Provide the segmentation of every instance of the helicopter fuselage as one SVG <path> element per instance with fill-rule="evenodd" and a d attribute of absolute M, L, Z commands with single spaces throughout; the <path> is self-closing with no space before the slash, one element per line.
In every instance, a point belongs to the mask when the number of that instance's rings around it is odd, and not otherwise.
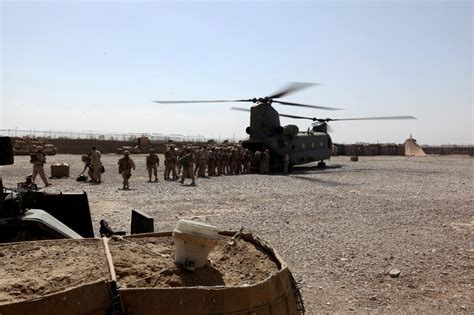
<path fill-rule="evenodd" d="M 261 103 L 251 108 L 250 125 L 246 130 L 249 135 L 249 139 L 242 142 L 242 146 L 253 152 L 262 151 L 268 148 L 271 156 L 270 163 L 273 168 L 280 167 L 285 153 L 289 154 L 289 165 L 295 165 L 330 159 L 332 152 L 332 141 L 328 133 L 322 132 L 318 132 L 300 133 L 298 127 L 294 125 L 281 126 L 278 113 L 269 103 Z"/>

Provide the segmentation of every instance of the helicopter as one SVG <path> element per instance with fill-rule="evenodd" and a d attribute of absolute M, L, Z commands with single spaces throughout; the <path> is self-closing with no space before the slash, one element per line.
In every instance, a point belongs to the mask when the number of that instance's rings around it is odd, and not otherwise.
<path fill-rule="evenodd" d="M 268 149 L 270 153 L 270 165 L 272 169 L 281 169 L 284 156 L 288 154 L 290 166 L 299 165 L 318 161 L 317 167 L 326 168 L 325 160 L 329 160 L 333 151 L 333 143 L 329 134 L 330 130 L 328 123 L 333 121 L 356 120 L 417 119 L 412 116 L 393 116 L 346 118 L 338 119 L 309 117 L 286 114 L 281 114 L 271 105 L 274 103 L 284 105 L 318 109 L 323 110 L 340 110 L 340 108 L 312 105 L 278 100 L 282 97 L 312 86 L 320 85 L 317 83 L 293 82 L 277 92 L 265 97 L 247 99 L 227 100 L 214 100 L 164 101 L 152 101 L 156 103 L 166 104 L 189 103 L 214 103 L 237 102 L 250 102 L 254 104 L 250 109 L 238 107 L 232 107 L 233 110 L 250 112 L 250 125 L 246 129 L 249 139 L 242 141 L 242 146 L 254 154 Z M 280 117 L 310 120 L 314 121 L 308 131 L 300 131 L 297 125 L 291 125 L 281 126 Z"/>

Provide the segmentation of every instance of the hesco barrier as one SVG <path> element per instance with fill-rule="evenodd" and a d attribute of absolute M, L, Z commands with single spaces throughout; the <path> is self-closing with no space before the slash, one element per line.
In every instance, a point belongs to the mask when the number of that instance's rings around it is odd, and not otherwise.
<path fill-rule="evenodd" d="M 124 314 L 171 314 L 175 315 L 186 314 L 246 314 L 283 315 L 304 314 L 303 301 L 296 283 L 286 264 L 270 245 L 249 233 L 242 233 L 241 238 L 260 247 L 272 258 L 277 262 L 278 270 L 266 279 L 254 285 L 234 287 L 204 287 L 144 288 L 128 288 L 118 289 L 118 295 L 123 307 Z M 112 292 L 111 285 L 115 276 L 113 264 L 109 264 L 111 277 L 109 281 L 100 281 L 80 286 L 32 300 L 0 305 L 0 315 L 11 314 L 109 314 L 113 312 Z M 171 237 L 171 232 L 130 235 L 129 238 L 155 237 Z M 218 234 L 232 237 L 236 232 L 225 231 Z M 106 244 L 104 251 L 104 261 L 110 254 Z"/>

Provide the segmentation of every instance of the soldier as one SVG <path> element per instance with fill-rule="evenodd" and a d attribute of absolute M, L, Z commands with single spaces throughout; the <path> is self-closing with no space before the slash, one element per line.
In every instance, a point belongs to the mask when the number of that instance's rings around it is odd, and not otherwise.
<path fill-rule="evenodd" d="M 101 152 L 97 150 L 95 146 L 93 146 L 90 155 L 91 162 L 92 172 L 91 182 L 97 183 L 101 183 L 101 173 L 102 167 L 101 156 Z"/>
<path fill-rule="evenodd" d="M 208 154 L 206 146 L 203 146 L 198 152 L 198 177 L 206 177 L 205 173 L 207 164 L 208 162 Z"/>
<path fill-rule="evenodd" d="M 178 161 L 177 154 L 177 147 L 176 149 L 174 145 L 171 145 L 171 149 L 172 163 L 171 167 L 172 175 L 173 180 L 175 180 L 179 178 L 177 174 L 176 167 L 177 169 L 177 159 Z"/>
<path fill-rule="evenodd" d="M 170 178 L 170 174 L 172 170 L 173 163 L 173 155 L 171 151 L 171 146 L 168 146 L 165 151 L 164 156 L 165 154 L 165 167 L 164 178 L 165 180 L 169 180 Z"/>
<path fill-rule="evenodd" d="M 30 161 L 33 165 L 32 180 L 34 182 L 36 178 L 37 175 L 39 174 L 46 187 L 51 186 L 51 185 L 48 181 L 44 171 L 44 164 L 46 163 L 46 159 L 45 155 L 41 146 L 36 147 L 36 153 L 32 154 L 31 157 Z"/>
<path fill-rule="evenodd" d="M 180 161 L 178 160 L 186 154 L 186 151 L 183 147 L 183 149 L 179 151 L 178 157 L 177 160 Z M 177 164 L 177 175 L 179 176 L 181 172 L 182 166 L 182 164 L 178 163 Z"/>
<path fill-rule="evenodd" d="M 208 166 L 208 176 L 215 176 L 216 174 L 215 169 L 216 171 L 216 149 L 217 148 L 213 147 L 208 152 L 208 157 L 209 161 Z"/>
<path fill-rule="evenodd" d="M 178 160 L 178 163 L 182 165 L 183 168 L 180 183 L 183 184 L 186 177 L 190 177 L 192 180 L 191 186 L 196 186 L 195 182 L 194 171 L 194 156 L 190 148 L 186 148 L 186 154 Z"/>
<path fill-rule="evenodd" d="M 222 174 L 227 175 L 229 175 L 229 163 L 230 155 L 227 148 L 224 148 L 222 154 L 222 162 L 221 160 L 222 168 Z"/>
<path fill-rule="evenodd" d="M 124 151 L 124 157 L 120 158 L 118 162 L 119 170 L 119 174 L 122 174 L 123 180 L 123 190 L 129 190 L 129 179 L 131 176 L 131 169 L 135 170 L 135 164 L 133 160 L 129 157 L 130 152 L 128 151 Z"/>
<path fill-rule="evenodd" d="M 215 157 L 217 172 L 217 176 L 221 176 L 222 174 L 222 152 L 221 148 L 216 148 Z"/>
<path fill-rule="evenodd" d="M 251 152 L 247 149 L 245 149 L 243 153 L 243 173 L 245 174 L 249 174 L 251 169 L 252 157 Z"/>
<path fill-rule="evenodd" d="M 284 174 L 288 174 L 289 160 L 289 156 L 287 152 L 285 152 L 283 156 L 283 170 Z"/>
<path fill-rule="evenodd" d="M 269 172 L 270 153 L 268 149 L 266 149 L 261 155 L 260 169 L 260 173 L 263 174 L 268 174 Z"/>
<path fill-rule="evenodd" d="M 152 176 L 152 172 L 155 178 L 155 182 L 159 181 L 158 180 L 157 175 L 157 168 L 159 165 L 159 158 L 155 153 L 154 149 L 152 147 L 149 151 L 149 154 L 146 158 L 146 166 L 148 173 L 149 177 L 149 181 L 147 182 L 151 182 Z"/>
<path fill-rule="evenodd" d="M 238 169 L 237 171 L 238 165 L 237 155 L 237 151 L 236 149 L 232 149 L 230 155 L 230 164 L 229 162 L 230 170 L 230 174 L 233 175 L 238 174 Z"/>
<path fill-rule="evenodd" d="M 85 163 L 83 171 L 79 174 L 83 176 L 86 170 L 88 171 L 88 175 L 91 180 L 93 176 L 93 172 L 91 164 L 91 159 L 87 154 L 83 154 L 81 158 L 81 160 Z"/>

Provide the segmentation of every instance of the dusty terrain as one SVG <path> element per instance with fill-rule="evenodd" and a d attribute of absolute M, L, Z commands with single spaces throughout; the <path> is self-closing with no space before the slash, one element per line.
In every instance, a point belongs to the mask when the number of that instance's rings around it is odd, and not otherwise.
<path fill-rule="evenodd" d="M 258 249 L 251 243 L 240 240 L 236 241 L 234 246 L 226 246 L 231 237 L 221 236 L 218 245 L 210 252 L 209 257 L 211 261 L 209 265 L 191 272 L 184 271 L 174 264 L 174 243 L 172 237 L 165 237 L 138 239 L 119 239 L 110 241 L 110 249 L 113 259 L 118 281 L 121 287 L 170 287 L 193 286 L 235 286 L 252 285 L 264 280 L 278 270 L 277 265 L 262 251 Z"/>
<path fill-rule="evenodd" d="M 474 309 L 474 259 L 473 164 L 473 159 L 466 156 L 431 156 L 422 158 L 394 157 L 361 157 L 359 162 L 349 162 L 349 157 L 335 157 L 328 164 L 330 168 L 321 171 L 310 165 L 295 170 L 290 176 L 274 175 L 254 175 L 232 176 L 197 180 L 197 187 L 183 186 L 176 182 L 164 182 L 160 165 L 160 183 L 147 183 L 144 165 L 145 155 L 133 156 L 137 165 L 130 182 L 131 191 L 121 191 L 121 178 L 117 171 L 117 155 L 104 155 L 106 172 L 102 186 L 76 182 L 75 178 L 82 168 L 79 155 L 58 155 L 48 158 L 48 162 L 67 162 L 71 164 L 71 178 L 52 180 L 54 185 L 47 191 L 88 191 L 94 223 L 97 230 L 100 218 L 106 218 L 114 228 L 129 230 L 131 208 L 138 208 L 155 217 L 155 231 L 171 231 L 178 218 L 191 218 L 207 222 L 227 230 L 237 230 L 241 225 L 265 239 L 278 251 L 301 283 L 308 313 L 386 312 L 435 313 L 472 313 Z M 17 157 L 15 165 L 0 168 L 6 186 L 13 186 L 32 170 L 27 157 Z M 400 276 L 392 279 L 387 272 L 395 268 L 400 270 Z"/>
<path fill-rule="evenodd" d="M 8 245 L 0 246 L 0 258 L 1 262 L 0 275 L 0 304 L 16 302 L 35 298 L 69 289 L 82 284 L 91 283 L 110 278 L 105 258 L 105 253 L 101 240 L 89 240 L 81 242 L 58 240 L 52 241 L 24 242 Z"/>

